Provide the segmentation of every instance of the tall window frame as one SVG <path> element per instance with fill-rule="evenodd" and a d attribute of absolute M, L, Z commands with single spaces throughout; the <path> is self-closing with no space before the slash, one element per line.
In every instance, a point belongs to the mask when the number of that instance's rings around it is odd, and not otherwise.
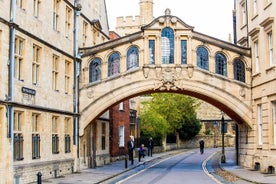
<path fill-rule="evenodd" d="M 187 64 L 187 40 L 181 40 L 181 64 Z"/>
<path fill-rule="evenodd" d="M 120 73 L 120 56 L 118 52 L 114 52 L 109 56 L 108 61 L 108 75 L 109 77 L 112 76 L 116 75 Z"/>
<path fill-rule="evenodd" d="M 14 147 L 13 152 L 15 162 L 16 161 L 20 161 L 24 159 L 23 154 L 24 139 L 22 131 L 23 121 L 23 113 L 19 111 L 15 111 L 14 114 L 14 128 L 13 126 L 14 132 Z"/>
<path fill-rule="evenodd" d="M 149 40 L 149 64 L 155 64 L 155 40 Z"/>
<path fill-rule="evenodd" d="M 72 62 L 66 59 L 65 62 L 65 72 L 64 77 L 65 81 L 64 86 L 65 94 L 69 94 L 70 92 L 71 86 L 72 70 Z"/>
<path fill-rule="evenodd" d="M 38 46 L 34 44 L 33 47 L 33 54 L 32 71 L 32 82 L 34 85 L 38 85 L 40 80 L 40 72 L 41 56 L 41 47 Z"/>
<path fill-rule="evenodd" d="M 18 7 L 24 10 L 25 10 L 26 4 L 26 0 L 17 0 L 16 3 Z"/>
<path fill-rule="evenodd" d="M 260 70 L 259 66 L 260 68 L 259 63 L 259 43 L 257 39 L 254 43 L 254 57 L 255 63 L 254 61 L 255 65 L 255 73 L 259 73 L 260 71 Z"/>
<path fill-rule="evenodd" d="M 56 91 L 58 91 L 58 87 L 59 71 L 59 56 L 58 56 L 54 54 L 52 57 L 52 89 Z"/>
<path fill-rule="evenodd" d="M 161 52 L 162 64 L 173 64 L 174 62 L 174 31 L 173 29 L 169 27 L 164 27 L 166 28 L 162 29 L 161 36 Z"/>
<path fill-rule="evenodd" d="M 89 65 L 89 83 L 95 82 L 101 80 L 101 63 L 102 63 L 100 58 L 96 58 L 92 60 Z"/>
<path fill-rule="evenodd" d="M 239 59 L 235 59 L 234 62 L 234 79 L 241 82 L 245 82 L 245 65 L 243 61 Z"/>
<path fill-rule="evenodd" d="M 40 126 L 39 122 L 40 116 L 40 114 L 34 113 L 32 115 L 32 159 L 39 159 L 40 157 L 40 131 L 39 133 Z"/>
<path fill-rule="evenodd" d="M 33 0 L 33 13 L 34 17 L 39 18 L 40 10 L 41 0 Z"/>
<path fill-rule="evenodd" d="M 124 132 L 125 128 L 124 126 L 119 126 L 119 147 L 124 147 L 125 145 L 125 130 Z"/>
<path fill-rule="evenodd" d="M 60 0 L 53 0 L 53 29 L 57 31 L 58 31 L 59 27 L 59 15 L 60 11 L 59 13 Z"/>
<path fill-rule="evenodd" d="M 223 76 L 227 76 L 227 60 L 226 56 L 222 53 L 216 53 L 215 58 L 215 63 L 216 69 L 215 67 L 216 74 L 222 75 Z"/>
<path fill-rule="evenodd" d="M 25 51 L 24 46 L 25 48 L 24 43 L 24 39 L 20 38 L 21 37 L 16 37 L 15 40 L 15 73 L 14 71 L 15 75 L 15 78 L 21 81 L 23 81 L 23 73 L 24 57 L 24 53 Z"/>
<path fill-rule="evenodd" d="M 68 6 L 66 6 L 66 10 L 65 21 L 65 36 L 66 38 L 70 38 L 71 37 L 72 23 L 73 25 L 72 21 L 73 13 L 72 9 Z"/>
<path fill-rule="evenodd" d="M 274 66 L 275 64 L 274 57 L 273 42 L 273 34 L 271 30 L 270 33 L 269 31 L 267 35 L 268 39 L 268 44 L 269 58 L 269 62 L 270 66 Z"/>
<path fill-rule="evenodd" d="M 208 50 L 204 47 L 203 46 L 199 46 L 197 49 L 197 65 L 200 69 L 201 68 L 205 70 L 209 70 L 209 54 Z"/>
<path fill-rule="evenodd" d="M 55 154 L 59 154 L 59 139 L 58 128 L 59 124 L 58 121 L 58 117 L 56 116 L 52 116 L 52 153 Z"/>
<path fill-rule="evenodd" d="M 139 51 L 138 47 L 134 46 L 132 46 L 128 49 L 127 54 L 127 70 L 134 68 L 137 68 L 139 65 Z"/>
<path fill-rule="evenodd" d="M 64 120 L 64 126 L 65 124 L 64 129 L 65 141 L 64 145 L 65 143 L 64 147 L 65 145 L 65 153 L 70 153 L 71 151 L 71 133 L 72 127 L 71 129 L 72 123 L 71 118 L 67 117 Z"/>

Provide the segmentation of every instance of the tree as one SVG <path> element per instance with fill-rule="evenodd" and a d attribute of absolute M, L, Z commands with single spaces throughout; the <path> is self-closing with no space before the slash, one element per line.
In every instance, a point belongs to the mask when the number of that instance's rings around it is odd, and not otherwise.
<path fill-rule="evenodd" d="M 196 109 L 199 104 L 197 100 L 191 97 L 179 94 L 169 93 L 155 93 L 151 95 L 152 99 L 143 103 L 144 107 L 141 113 L 141 130 L 144 135 L 153 137 L 158 135 L 163 137 L 168 134 L 173 134 L 180 133 L 186 136 L 181 136 L 181 138 L 191 138 L 191 136 L 195 136 L 199 131 L 201 127 L 200 126 L 199 120 L 196 119 Z"/>

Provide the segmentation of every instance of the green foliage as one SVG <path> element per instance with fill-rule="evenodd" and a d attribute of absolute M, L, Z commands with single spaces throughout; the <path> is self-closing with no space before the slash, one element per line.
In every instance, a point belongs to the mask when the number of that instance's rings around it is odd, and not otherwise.
<path fill-rule="evenodd" d="M 191 97 L 179 94 L 169 93 L 155 93 L 151 95 L 152 99 L 143 103 L 144 106 L 141 113 L 141 130 L 144 136 L 153 137 L 164 137 L 168 134 L 174 134 L 177 132 L 182 132 L 184 138 L 194 136 L 198 133 L 201 127 L 200 122 L 196 119 L 196 115 L 195 111 L 199 104 L 197 100 Z"/>
<path fill-rule="evenodd" d="M 188 118 L 186 116 L 186 120 L 184 117 L 184 120 L 182 128 L 178 130 L 180 139 L 184 140 L 188 140 L 192 138 L 197 135 L 200 130 L 201 130 L 201 126 L 203 126 L 199 123 L 201 122 L 195 117 L 197 116 L 193 115 Z"/>
<path fill-rule="evenodd" d="M 211 135 L 211 129 L 209 127 L 206 131 L 205 129 L 205 133 L 204 131 L 205 135 Z"/>

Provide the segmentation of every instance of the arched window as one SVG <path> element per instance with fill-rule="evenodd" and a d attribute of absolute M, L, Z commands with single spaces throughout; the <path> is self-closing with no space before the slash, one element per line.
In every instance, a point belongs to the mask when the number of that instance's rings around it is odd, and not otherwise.
<path fill-rule="evenodd" d="M 90 83 L 93 82 L 97 81 L 101 79 L 101 60 L 97 58 L 93 60 L 92 60 L 89 66 L 89 81 Z"/>
<path fill-rule="evenodd" d="M 167 27 L 162 30 L 161 38 L 162 36 L 161 48 L 162 60 L 162 64 L 170 64 L 174 63 L 174 34 L 173 29 Z"/>
<path fill-rule="evenodd" d="M 227 60 L 224 54 L 220 53 L 217 53 L 215 57 L 215 65 L 216 69 L 215 67 L 216 74 L 221 74 L 219 75 L 227 76 Z"/>
<path fill-rule="evenodd" d="M 109 56 L 108 61 L 108 76 L 110 76 L 120 73 L 120 55 L 116 52 L 114 53 L 113 53 Z"/>
<path fill-rule="evenodd" d="M 209 55 L 207 49 L 203 47 L 198 47 L 197 50 L 197 66 L 203 69 L 208 70 L 209 68 Z"/>
<path fill-rule="evenodd" d="M 139 65 L 139 51 L 137 47 L 133 46 L 132 47 L 128 49 L 127 54 L 127 70 L 131 69 L 132 68 L 138 67 Z"/>
<path fill-rule="evenodd" d="M 238 59 L 234 61 L 234 79 L 242 82 L 245 82 L 245 66 L 243 62 L 240 60 Z"/>

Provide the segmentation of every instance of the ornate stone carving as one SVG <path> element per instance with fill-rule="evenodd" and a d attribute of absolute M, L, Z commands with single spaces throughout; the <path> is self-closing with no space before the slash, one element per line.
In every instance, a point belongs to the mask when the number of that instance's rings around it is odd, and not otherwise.
<path fill-rule="evenodd" d="M 92 88 L 92 87 L 88 88 L 87 89 L 87 97 L 90 99 L 94 98 L 94 93 L 93 95 L 94 92 Z"/>
<path fill-rule="evenodd" d="M 155 83 L 155 87 L 154 90 L 158 90 L 156 89 L 163 90 L 178 90 L 183 88 L 182 85 L 180 78 L 181 73 L 181 69 L 179 68 L 159 68 L 159 72 L 157 69 L 156 72 L 156 76 L 158 80 L 159 81 Z"/>

